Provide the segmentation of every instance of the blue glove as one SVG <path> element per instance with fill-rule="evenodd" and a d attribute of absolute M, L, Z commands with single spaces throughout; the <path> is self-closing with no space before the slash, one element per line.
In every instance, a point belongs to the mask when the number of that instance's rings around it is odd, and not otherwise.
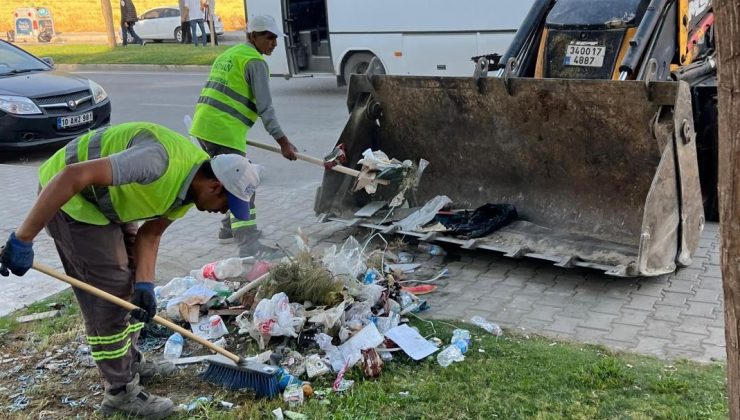
<path fill-rule="evenodd" d="M 148 322 L 156 315 L 157 307 L 156 297 L 154 291 L 154 284 L 151 282 L 138 282 L 135 284 L 134 293 L 131 302 L 138 307 L 130 312 L 133 318 L 143 322 Z"/>
<path fill-rule="evenodd" d="M 13 231 L 10 236 L 5 246 L 0 251 L 0 275 L 8 277 L 9 271 L 18 276 L 22 276 L 32 267 L 34 258 L 33 243 L 19 240 Z"/>

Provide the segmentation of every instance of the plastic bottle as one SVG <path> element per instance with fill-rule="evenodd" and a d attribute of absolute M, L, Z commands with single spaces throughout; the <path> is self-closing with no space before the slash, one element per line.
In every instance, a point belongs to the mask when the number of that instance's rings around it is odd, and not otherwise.
<path fill-rule="evenodd" d="M 447 254 L 445 250 L 441 247 L 439 245 L 426 243 L 423 242 L 418 244 L 418 249 L 426 252 L 431 255 L 436 256 L 443 256 Z"/>
<path fill-rule="evenodd" d="M 450 343 L 454 343 L 459 340 L 463 340 L 465 341 L 467 346 L 470 347 L 471 343 L 472 343 L 470 331 L 463 329 L 454 329 L 452 337 Z"/>
<path fill-rule="evenodd" d="M 484 318 L 480 316 L 475 316 L 471 318 L 471 323 L 479 327 L 496 336 L 500 336 L 503 332 L 499 325 L 495 324 L 496 323 L 489 322 Z"/>
<path fill-rule="evenodd" d="M 437 360 L 441 367 L 446 367 L 450 365 L 454 362 L 458 362 L 464 360 L 464 354 L 468 351 L 468 346 L 465 340 L 459 340 L 448 346 L 437 355 Z"/>
<path fill-rule="evenodd" d="M 220 281 L 242 275 L 244 272 L 244 266 L 241 258 L 235 257 L 209 263 L 199 269 L 191 271 L 190 275 L 199 280 L 207 279 Z"/>
<path fill-rule="evenodd" d="M 164 359 L 169 360 L 179 359 L 183 349 L 184 341 L 183 337 L 178 333 L 173 333 L 168 339 L 165 345 L 164 352 Z"/>

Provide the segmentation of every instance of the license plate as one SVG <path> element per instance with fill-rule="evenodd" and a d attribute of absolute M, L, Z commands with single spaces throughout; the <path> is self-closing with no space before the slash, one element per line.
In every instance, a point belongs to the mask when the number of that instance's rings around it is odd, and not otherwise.
<path fill-rule="evenodd" d="M 57 119 L 57 124 L 58 128 L 65 128 L 72 127 L 89 123 L 93 121 L 93 112 L 86 112 L 86 113 L 78 115 L 59 117 Z"/>
<path fill-rule="evenodd" d="M 594 42 L 573 42 L 568 45 L 564 61 L 564 65 L 569 66 L 602 67 L 603 65 L 605 54 L 605 47 Z"/>

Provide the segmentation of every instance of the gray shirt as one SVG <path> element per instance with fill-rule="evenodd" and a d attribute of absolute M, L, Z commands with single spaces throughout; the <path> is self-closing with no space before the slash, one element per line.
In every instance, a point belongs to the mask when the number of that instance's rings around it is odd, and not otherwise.
<path fill-rule="evenodd" d="M 167 152 L 162 144 L 148 131 L 142 131 L 133 138 L 126 150 L 109 156 L 112 169 L 112 185 L 123 185 L 132 183 L 147 184 L 154 182 L 164 175 L 168 167 L 169 159 Z M 191 182 L 201 165 L 196 165 L 191 170 L 188 176 L 184 181 L 173 204 L 169 211 L 175 211 L 188 203 L 187 195 Z"/>
<path fill-rule="evenodd" d="M 112 185 L 123 185 L 131 183 L 148 184 L 154 182 L 162 176 L 168 167 L 168 155 L 163 145 L 149 132 L 143 131 L 135 136 L 131 141 L 129 147 L 124 151 L 109 156 L 112 169 Z"/>
<path fill-rule="evenodd" d="M 262 60 L 250 60 L 247 64 L 245 70 L 245 79 L 250 86 L 255 97 L 257 112 L 261 119 L 266 131 L 275 139 L 278 139 L 285 136 L 278 121 L 273 106 L 269 86 L 269 71 L 267 63 Z M 255 45 L 248 41 L 247 45 L 256 49 Z"/>

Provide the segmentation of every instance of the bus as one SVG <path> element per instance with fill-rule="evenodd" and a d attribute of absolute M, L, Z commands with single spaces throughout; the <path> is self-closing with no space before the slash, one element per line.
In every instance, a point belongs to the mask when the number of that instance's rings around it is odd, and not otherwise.
<path fill-rule="evenodd" d="M 507 0 L 290 0 L 245 0 L 245 13 L 248 22 L 250 16 L 269 14 L 282 23 L 286 38 L 278 42 L 278 46 L 271 56 L 266 57 L 272 75 L 278 75 L 286 78 L 319 75 L 335 75 L 340 86 L 346 84 L 351 73 L 363 73 L 373 57 L 377 57 L 380 63 L 379 73 L 395 75 L 446 76 L 472 76 L 475 68 L 471 58 L 495 53 L 504 54 L 534 0 L 513 1 Z"/>

